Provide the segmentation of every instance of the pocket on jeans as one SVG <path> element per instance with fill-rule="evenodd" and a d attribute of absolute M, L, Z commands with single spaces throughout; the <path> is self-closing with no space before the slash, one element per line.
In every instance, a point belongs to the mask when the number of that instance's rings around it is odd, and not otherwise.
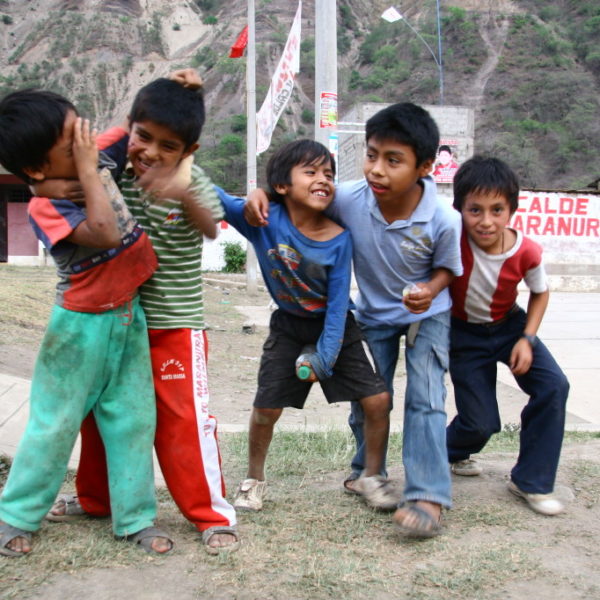
<path fill-rule="evenodd" d="M 435 410 L 444 410 L 445 402 L 447 391 L 445 383 L 445 374 L 448 370 L 449 364 L 449 360 L 448 351 L 444 348 L 432 346 L 428 363 L 428 375 L 429 397 L 431 408 Z"/>
<path fill-rule="evenodd" d="M 265 351 L 266 351 L 274 349 L 277 343 L 277 336 L 270 334 L 265 341 L 262 348 L 264 352 Z"/>

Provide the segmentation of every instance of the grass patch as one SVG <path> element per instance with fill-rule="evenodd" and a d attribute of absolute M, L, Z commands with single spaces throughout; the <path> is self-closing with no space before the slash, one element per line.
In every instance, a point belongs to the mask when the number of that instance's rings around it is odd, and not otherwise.
<path fill-rule="evenodd" d="M 483 453 L 502 452 L 518 452 L 520 441 L 520 429 L 519 425 L 513 424 L 507 424 L 504 429 L 500 433 L 493 435 L 481 452 Z M 578 443 L 584 443 L 588 441 L 600 439 L 600 432 L 577 432 L 565 431 L 563 444 Z"/>
<path fill-rule="evenodd" d="M 354 439 L 350 431 L 333 429 L 322 433 L 304 432 L 289 432 L 275 431 L 267 459 L 269 477 L 292 477 L 296 476 L 307 477 L 333 471 L 346 470 L 355 451 Z M 223 454 L 228 463 L 228 473 L 234 468 L 245 472 L 247 457 L 247 433 L 221 434 L 220 438 Z M 486 453 L 499 452 L 517 452 L 519 447 L 519 431 L 502 431 L 492 437 L 482 452 Z M 391 466 L 401 463 L 402 433 L 392 433 L 389 438 L 388 453 L 388 461 Z M 564 443 L 583 443 L 600 438 L 600 433 L 590 432 L 565 432 Z"/>
<path fill-rule="evenodd" d="M 513 504 L 500 505 L 498 502 L 492 505 L 485 504 L 477 505 L 468 504 L 463 502 L 463 498 L 459 499 L 455 499 L 455 507 L 452 512 L 452 522 L 466 529 L 496 527 L 496 526 L 510 528 L 516 525 L 520 526 L 525 524 L 526 516 L 515 514 Z"/>
<path fill-rule="evenodd" d="M 539 562 L 532 558 L 526 547 L 514 547 L 514 544 L 500 541 L 490 543 L 478 543 L 462 549 L 451 564 L 440 567 L 427 566 L 416 571 L 413 579 L 414 593 L 410 598 L 428 600 L 443 600 L 451 598 L 476 598 L 480 600 L 487 598 L 497 597 L 497 590 L 507 580 L 532 577 L 540 574 Z"/>
<path fill-rule="evenodd" d="M 572 476 L 571 485 L 580 496 L 584 502 L 585 507 L 591 509 L 598 506 L 600 495 L 600 464 L 586 461 L 577 461 L 574 465 L 572 471 Z"/>
<path fill-rule="evenodd" d="M 4 599 L 20 598 L 26 592 L 30 593 L 32 587 L 41 586 L 52 576 L 62 573 L 72 574 L 89 569 L 117 569 L 150 561 L 165 561 L 166 557 L 151 557 L 142 553 L 131 544 L 113 539 L 109 519 L 88 519 L 67 525 L 44 522 L 40 531 L 33 536 L 34 551 L 29 557 L 14 559 L 0 558 L 2 569 L 0 577 L 0 597 Z M 92 598 L 94 591 L 89 591 Z"/>
<path fill-rule="evenodd" d="M 207 558 L 200 546 L 197 533 L 180 515 L 167 490 L 158 489 L 159 522 L 178 542 L 171 557 L 151 557 L 112 537 L 109 521 L 91 519 L 68 525 L 44 523 L 39 534 L 34 536 L 34 552 L 25 559 L 3 560 L 0 581 L 0 598 L 16 598 L 33 591 L 51 578 L 100 569 L 126 576 L 127 569 L 169 568 L 170 577 L 194 577 L 196 598 L 326 599 L 343 597 L 354 600 L 365 598 L 366 589 L 373 599 L 441 600 L 465 598 L 496 599 L 500 590 L 513 581 L 549 577 L 531 546 L 533 530 L 545 531 L 548 521 L 541 518 L 533 520 L 525 508 L 506 497 L 482 501 L 475 486 L 469 494 L 461 494 L 455 509 L 446 514 L 446 534 L 429 542 L 401 539 L 390 524 L 390 515 L 368 509 L 358 498 L 343 494 L 340 483 L 354 449 L 351 433 L 334 430 L 322 433 L 276 432 L 268 459 L 269 487 L 264 512 L 238 515 L 243 541 L 242 551 L 230 556 Z M 230 493 L 246 470 L 247 434 L 221 434 L 221 446 Z M 573 477 L 584 499 L 599 497 L 600 465 L 583 461 L 574 463 Z M 498 449 L 509 451 L 512 447 L 514 434 L 505 432 L 496 436 Z M 390 461 L 400 461 L 401 434 L 392 434 Z M 585 442 L 598 436 L 594 434 L 567 434 L 572 441 Z M 0 473 L 7 471 L 9 460 L 0 457 Z M 564 543 L 569 538 L 547 535 L 556 544 Z M 72 479 L 63 487 L 73 490 Z M 216 588 L 227 593 L 215 595 Z"/>
<path fill-rule="evenodd" d="M 44 332 L 55 297 L 56 274 L 54 268 L 48 267 L 17 267 L 0 263 L 0 303 L 3 308 L 0 314 L 0 337 L 5 337 L 13 343 L 30 343 L 32 334 L 38 341 Z"/>

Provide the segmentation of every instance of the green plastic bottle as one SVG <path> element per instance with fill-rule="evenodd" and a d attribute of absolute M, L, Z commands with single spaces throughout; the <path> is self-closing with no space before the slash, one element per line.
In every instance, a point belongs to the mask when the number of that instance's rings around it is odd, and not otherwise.
<path fill-rule="evenodd" d="M 302 380 L 307 380 L 311 375 L 312 371 L 311 367 L 301 364 L 308 361 L 308 355 L 316 353 L 316 346 L 311 344 L 303 347 L 300 354 L 296 360 L 296 373 L 298 378 Z"/>

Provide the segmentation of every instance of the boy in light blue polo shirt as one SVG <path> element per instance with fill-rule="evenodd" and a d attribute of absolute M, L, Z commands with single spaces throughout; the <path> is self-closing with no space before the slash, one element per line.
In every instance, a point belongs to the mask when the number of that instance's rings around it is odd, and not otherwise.
<path fill-rule="evenodd" d="M 403 533 L 416 537 L 431 537 L 440 533 L 442 507 L 451 507 L 451 485 L 445 442 L 446 415 L 444 405 L 446 393 L 444 375 L 448 367 L 450 299 L 447 287 L 455 276 L 462 274 L 460 255 L 460 218 L 453 209 L 437 199 L 435 183 L 429 176 L 439 144 L 439 130 L 427 111 L 411 103 L 399 103 L 383 109 L 366 122 L 367 151 L 364 166 L 365 179 L 338 185 L 335 199 L 326 214 L 344 225 L 352 233 L 354 270 L 359 289 L 356 305 L 356 317 L 385 382 L 391 392 L 401 336 L 407 335 L 406 354 L 407 385 L 405 397 L 403 459 L 405 470 L 403 501 L 395 511 L 393 519 Z M 369 504 L 384 509 L 397 508 L 397 493 L 386 477 L 385 463 L 378 480 L 361 476 L 364 468 L 363 416 L 359 404 L 353 403 L 349 421 L 357 442 L 357 452 L 352 461 L 352 473 L 344 483 L 346 491 L 369 497 Z M 248 200 L 246 214 L 251 223 L 265 225 L 268 214 L 266 202 L 257 195 Z M 404 289 L 412 284 L 414 289 L 407 294 Z M 373 485 L 379 486 L 379 494 L 374 494 Z"/>
<path fill-rule="evenodd" d="M 405 534 L 427 538 L 440 532 L 441 507 L 451 507 L 451 486 L 443 433 L 446 425 L 444 375 L 448 367 L 449 323 L 451 302 L 448 287 L 454 276 L 462 274 L 459 243 L 460 223 L 451 207 L 437 198 L 435 184 L 428 174 L 434 161 L 439 140 L 438 128 L 426 110 L 409 103 L 388 106 L 368 120 L 366 126 L 367 151 L 364 166 L 365 179 L 339 185 L 329 216 L 341 220 L 352 234 L 354 243 L 354 270 L 359 290 L 356 302 L 356 316 L 390 392 L 393 393 L 393 378 L 399 354 L 400 336 L 406 335 L 406 386 L 403 437 L 403 461 L 405 469 L 404 501 L 394 515 L 394 521 Z M 357 452 L 351 463 L 352 473 L 344 483 L 347 491 L 362 493 L 360 476 L 364 463 L 363 418 L 360 406 L 353 402 L 349 423 L 357 441 Z M 404 291 L 413 284 L 413 292 Z"/>

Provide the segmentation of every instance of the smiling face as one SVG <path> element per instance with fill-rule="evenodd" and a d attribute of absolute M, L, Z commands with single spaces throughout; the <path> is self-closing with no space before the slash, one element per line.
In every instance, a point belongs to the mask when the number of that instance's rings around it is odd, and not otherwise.
<path fill-rule="evenodd" d="M 185 158 L 191 154 L 199 147 L 197 143 L 186 149 L 184 142 L 168 128 L 152 121 L 132 122 L 128 148 L 128 157 L 132 164 L 135 175 L 138 177 L 146 173 L 149 169 L 158 167 L 166 169 L 174 168 Z"/>
<path fill-rule="evenodd" d="M 306 165 L 300 164 L 294 166 L 290 172 L 291 184 L 274 186 L 275 190 L 284 197 L 286 204 L 293 203 L 318 212 L 324 211 L 331 202 L 334 194 L 334 174 L 329 160 L 317 165 L 318 161 Z"/>
<path fill-rule="evenodd" d="M 426 176 L 431 169 L 433 160 L 427 160 L 417 167 L 417 159 L 414 151 L 411 146 L 391 140 L 380 140 L 376 138 L 369 138 L 367 146 L 367 152 L 363 167 L 365 177 L 378 202 L 401 202 L 413 193 L 419 179 Z"/>
<path fill-rule="evenodd" d="M 509 202 L 503 195 L 487 192 L 472 192 L 466 196 L 461 212 L 465 230 L 476 245 L 488 254 L 502 254 L 502 237 L 505 229 L 508 225 L 512 216 Z"/>

